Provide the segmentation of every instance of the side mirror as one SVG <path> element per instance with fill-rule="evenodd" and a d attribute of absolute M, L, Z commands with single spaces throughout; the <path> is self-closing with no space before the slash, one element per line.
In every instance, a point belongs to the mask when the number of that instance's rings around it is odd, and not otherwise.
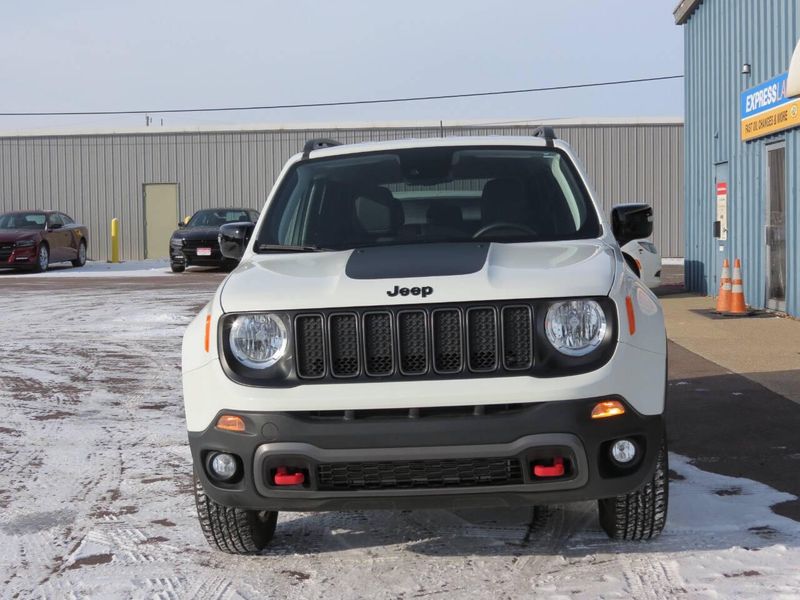
<path fill-rule="evenodd" d="M 185 227 L 185 223 L 183 221 L 179 221 L 177 225 L 179 229 L 183 229 Z"/>
<path fill-rule="evenodd" d="M 239 260 L 242 256 L 255 228 L 255 224 L 248 222 L 241 222 L 222 225 L 219 230 L 218 239 L 221 253 L 225 258 Z"/>
<path fill-rule="evenodd" d="M 611 215 L 612 219 L 612 233 L 621 247 L 632 240 L 646 238 L 652 234 L 653 228 L 653 208 L 646 204 L 626 204 L 613 207 Z"/>
<path fill-rule="evenodd" d="M 60 223 L 52 223 L 48 225 L 48 229 L 53 230 L 61 229 L 64 226 Z"/>

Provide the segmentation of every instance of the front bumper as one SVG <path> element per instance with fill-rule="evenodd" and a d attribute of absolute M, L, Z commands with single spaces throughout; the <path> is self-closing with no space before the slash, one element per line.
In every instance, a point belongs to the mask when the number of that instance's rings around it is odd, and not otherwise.
<path fill-rule="evenodd" d="M 0 267 L 29 267 L 36 266 L 38 259 L 38 245 L 31 246 L 4 248 L 0 249 Z"/>
<path fill-rule="evenodd" d="M 474 507 L 528 505 L 607 498 L 627 493 L 641 487 L 652 475 L 664 433 L 662 415 L 641 416 L 628 405 L 625 415 L 592 421 L 589 414 L 598 399 L 577 400 L 513 405 L 485 414 L 424 414 L 411 418 L 392 411 L 371 411 L 362 413 L 278 412 L 245 413 L 233 410 L 247 423 L 245 433 L 234 433 L 211 428 L 188 435 L 196 471 L 208 496 L 222 505 L 261 510 L 339 510 L 381 508 Z M 455 479 L 440 484 L 392 485 L 390 481 L 369 489 L 358 486 L 359 473 L 396 469 L 393 473 L 450 465 L 457 470 L 481 461 L 490 461 L 510 461 L 520 466 L 519 477 L 502 482 L 458 483 Z M 241 476 L 233 483 L 216 482 L 207 471 L 208 457 L 215 452 L 228 452 L 239 457 Z M 609 459 L 610 443 L 621 438 L 633 439 L 640 450 L 631 467 L 622 468 Z M 561 455 L 567 466 L 563 477 L 539 478 L 533 475 L 533 465 Z M 305 472 L 304 484 L 287 487 L 275 486 L 273 476 L 280 465 Z M 347 489 L 335 488 L 325 476 L 333 469 L 352 474 L 339 479 L 340 484 L 348 478 L 357 484 Z"/>
<path fill-rule="evenodd" d="M 223 266 L 233 262 L 222 255 L 218 245 L 209 245 L 211 251 L 211 255 L 197 255 L 197 247 L 179 247 L 174 245 L 170 245 L 170 259 L 173 264 L 187 266 Z"/>

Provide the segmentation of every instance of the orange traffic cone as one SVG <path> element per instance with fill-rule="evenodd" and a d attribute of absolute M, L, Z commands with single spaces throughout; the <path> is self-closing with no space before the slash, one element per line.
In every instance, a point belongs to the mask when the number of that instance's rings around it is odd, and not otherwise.
<path fill-rule="evenodd" d="M 741 269 L 741 262 L 739 258 L 736 258 L 734 264 L 732 285 L 731 286 L 731 300 L 728 314 L 737 315 L 747 314 L 747 310 L 745 300 L 743 289 L 743 283 Z"/>
<path fill-rule="evenodd" d="M 729 268 L 729 262 L 726 257 L 723 262 L 722 272 L 720 280 L 720 288 L 716 308 L 716 312 L 721 313 L 728 312 L 731 307 L 731 288 L 732 290 Z"/>

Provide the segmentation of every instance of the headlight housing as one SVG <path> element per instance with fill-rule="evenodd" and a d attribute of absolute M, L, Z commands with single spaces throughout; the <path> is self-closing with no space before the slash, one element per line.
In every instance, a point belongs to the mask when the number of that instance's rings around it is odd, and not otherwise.
<path fill-rule="evenodd" d="M 289 338 L 286 325 L 279 315 L 271 313 L 255 313 L 236 316 L 232 323 L 228 336 L 229 347 L 232 355 L 240 363 L 249 369 L 262 370 L 272 367 L 282 359 L 287 351 Z"/>
<path fill-rule="evenodd" d="M 178 247 L 182 247 L 185 243 L 185 239 L 183 238 L 171 238 L 170 243 L 171 246 Z"/>
<path fill-rule="evenodd" d="M 14 243 L 16 248 L 20 248 L 31 247 L 35 245 L 36 241 L 32 239 L 29 239 L 25 240 L 20 240 Z"/>
<path fill-rule="evenodd" d="M 570 356 L 585 356 L 599 347 L 605 336 L 608 325 L 605 313 L 599 303 L 593 300 L 583 300 L 579 299 L 553 303 L 548 309 L 545 319 L 545 331 L 549 342 L 558 352 Z"/>

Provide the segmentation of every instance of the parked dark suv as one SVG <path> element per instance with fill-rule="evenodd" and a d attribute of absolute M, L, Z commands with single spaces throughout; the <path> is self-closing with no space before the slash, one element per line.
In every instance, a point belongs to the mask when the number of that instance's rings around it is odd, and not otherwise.
<path fill-rule="evenodd" d="M 179 229 L 173 232 L 170 241 L 170 259 L 172 271 L 178 273 L 191 266 L 208 266 L 225 268 L 229 269 L 235 267 L 238 261 L 227 259 L 222 256 L 219 248 L 218 235 L 220 226 L 230 223 L 243 222 L 255 223 L 260 213 L 254 210 L 239 208 L 214 208 L 197 211 L 186 224 L 178 223 Z"/>

